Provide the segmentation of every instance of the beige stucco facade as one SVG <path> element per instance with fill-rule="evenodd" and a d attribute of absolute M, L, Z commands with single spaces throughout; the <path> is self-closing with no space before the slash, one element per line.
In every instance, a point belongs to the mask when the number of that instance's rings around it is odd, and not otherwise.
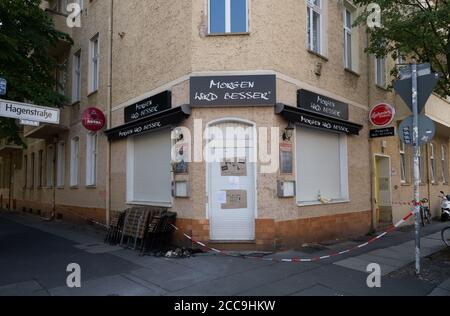
<path fill-rule="evenodd" d="M 71 219 L 92 219 L 107 223 L 111 213 L 131 207 L 127 198 L 127 178 L 128 138 L 109 142 L 104 132 L 98 132 L 96 185 L 86 186 L 86 136 L 88 132 L 81 124 L 81 114 L 88 106 L 95 106 L 103 111 L 107 119 L 105 130 L 124 125 L 124 108 L 166 90 L 171 91 L 173 108 L 190 103 L 190 76 L 263 75 L 276 75 L 276 102 L 297 107 L 297 90 L 303 89 L 349 104 L 349 121 L 363 126 L 358 135 L 345 135 L 347 146 L 348 200 L 328 204 L 300 205 L 295 197 L 279 198 L 277 194 L 277 181 L 297 181 L 295 151 L 297 140 L 293 137 L 294 172 L 289 175 L 259 172 L 262 164 L 257 165 L 256 184 L 255 239 L 247 242 L 248 247 L 266 248 L 296 246 L 303 243 L 368 233 L 379 226 L 376 183 L 375 155 L 390 157 L 390 189 L 392 202 L 403 202 L 412 200 L 411 159 L 409 150 L 409 181 L 400 183 L 400 146 L 398 137 L 369 139 L 369 109 L 380 101 L 395 105 L 397 112 L 393 127 L 409 115 L 406 105 L 389 90 L 376 86 L 374 58 L 363 51 L 367 40 L 364 28 L 354 29 L 354 68 L 350 70 L 344 68 L 343 19 L 344 1 L 325 1 L 323 10 L 324 22 L 323 50 L 321 56 L 307 49 L 306 2 L 294 0 L 249 0 L 248 33 L 236 35 L 208 35 L 208 0 L 128 1 L 96 0 L 86 2 L 81 17 L 82 28 L 69 29 L 61 21 L 61 17 L 50 12 L 59 28 L 70 33 L 74 41 L 74 46 L 58 52 L 59 59 L 67 61 L 66 94 L 71 97 L 73 55 L 81 50 L 81 101 L 63 107 L 60 127 L 55 129 L 44 126 L 37 128 L 24 127 L 28 149 L 2 151 L 2 206 L 49 215 L 53 213 Z M 210 241 L 210 227 L 208 213 L 206 162 L 191 162 L 188 174 L 172 176 L 174 181 L 187 180 L 192 192 L 188 198 L 172 198 L 169 208 L 177 213 L 179 227 L 201 240 Z M 278 127 L 281 136 L 288 122 L 275 112 L 273 106 L 243 106 L 235 107 L 223 106 L 203 108 L 192 106 L 191 115 L 180 124 L 193 132 L 196 120 L 201 120 L 203 130 L 210 122 L 224 118 L 235 118 L 252 122 L 255 127 Z M 450 105 L 434 95 L 426 106 L 425 113 L 438 123 L 438 133 L 434 141 L 436 147 L 437 177 L 435 185 L 430 183 L 429 152 L 425 149 L 426 175 L 421 190 L 421 196 L 430 198 L 433 215 L 439 215 L 438 191 L 450 189 L 442 180 L 441 145 L 445 145 L 448 155 L 450 128 Z M 46 184 L 49 164 L 36 158 L 33 177 L 23 166 L 24 156 L 29 164 L 33 152 L 37 158 L 42 150 L 44 159 L 49 145 L 59 142 L 65 142 L 65 181 L 60 187 Z M 100 38 L 99 90 L 88 93 L 89 42 L 97 33 Z M 79 185 L 70 187 L 71 140 L 79 136 Z M 393 203 L 391 224 L 405 216 L 409 208 Z M 50 1 L 49 8 L 54 8 L 54 1 Z M 14 171 L 9 178 L 9 168 Z"/>

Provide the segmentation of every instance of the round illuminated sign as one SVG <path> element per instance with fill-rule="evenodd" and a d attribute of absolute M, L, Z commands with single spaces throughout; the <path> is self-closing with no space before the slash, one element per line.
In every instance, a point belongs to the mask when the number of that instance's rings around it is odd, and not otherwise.
<path fill-rule="evenodd" d="M 375 126 L 380 127 L 384 127 L 390 124 L 394 120 L 395 114 L 395 109 L 394 107 L 390 105 L 385 103 L 381 103 L 372 108 L 369 114 L 369 118 L 371 123 Z"/>
<path fill-rule="evenodd" d="M 94 107 L 90 107 L 85 110 L 82 115 L 82 123 L 84 127 L 88 130 L 93 131 L 95 132 L 100 130 L 105 126 L 106 120 L 106 119 L 102 111 Z"/>

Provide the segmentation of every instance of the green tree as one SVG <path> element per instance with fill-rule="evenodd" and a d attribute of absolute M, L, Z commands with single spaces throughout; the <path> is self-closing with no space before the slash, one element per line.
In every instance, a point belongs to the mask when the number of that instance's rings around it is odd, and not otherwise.
<path fill-rule="evenodd" d="M 72 41 L 67 34 L 55 30 L 53 22 L 46 12 L 39 7 L 41 0 L 0 0 L 0 76 L 8 81 L 8 90 L 5 99 L 21 102 L 28 101 L 40 105 L 54 107 L 62 106 L 67 101 L 65 97 L 56 91 L 54 74 L 57 64 L 56 59 L 49 54 L 49 48 L 55 45 L 59 40 Z M 23 144 L 19 136 L 20 128 L 16 123 L 14 119 L 0 118 L 0 138 L 6 138 L 11 142 L 18 144 Z"/>
<path fill-rule="evenodd" d="M 366 24 L 369 13 L 365 9 L 371 2 L 379 5 L 381 9 L 381 27 L 368 28 L 370 38 L 367 51 L 378 56 L 392 56 L 395 60 L 399 54 L 408 58 L 415 58 L 419 63 L 428 62 L 432 65 L 433 70 L 443 74 L 436 89 L 437 93 L 444 97 L 450 96 L 450 0 L 354 0 L 353 2 L 363 9 L 355 24 Z M 392 74 L 397 73 L 394 68 Z"/>

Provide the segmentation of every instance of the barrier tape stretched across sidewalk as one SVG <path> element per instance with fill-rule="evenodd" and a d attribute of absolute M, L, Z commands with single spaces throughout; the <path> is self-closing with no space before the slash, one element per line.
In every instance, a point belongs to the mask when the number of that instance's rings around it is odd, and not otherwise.
<path fill-rule="evenodd" d="M 313 262 L 331 258 L 350 253 L 353 251 L 360 249 L 373 243 L 378 240 L 379 240 L 395 230 L 403 224 L 414 214 L 411 210 L 407 215 L 398 222 L 379 235 L 373 238 L 366 242 L 349 249 L 343 251 L 331 253 L 331 254 L 323 256 L 319 256 L 311 258 L 288 258 L 284 259 L 268 258 L 251 256 L 243 255 L 235 255 L 229 254 L 221 250 L 208 246 L 204 243 L 196 240 L 191 236 L 188 235 L 181 230 L 176 226 L 172 224 L 173 228 L 183 234 L 185 237 L 203 248 L 225 256 L 233 257 L 237 257 L 245 259 L 257 259 L 265 261 L 282 262 L 291 262 L 295 263 L 302 262 Z"/>

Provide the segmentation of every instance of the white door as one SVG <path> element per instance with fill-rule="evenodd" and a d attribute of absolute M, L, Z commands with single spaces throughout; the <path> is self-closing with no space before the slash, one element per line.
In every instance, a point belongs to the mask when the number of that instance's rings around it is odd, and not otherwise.
<path fill-rule="evenodd" d="M 208 198 L 211 241 L 249 241 L 255 239 L 255 218 L 256 204 L 255 199 L 256 195 L 255 188 L 256 177 L 255 168 L 253 128 L 252 126 L 234 122 L 228 122 L 215 125 L 211 128 L 218 130 L 225 141 L 216 143 L 206 148 L 210 158 L 207 163 L 208 173 Z M 213 162 L 211 157 L 215 157 Z"/>

